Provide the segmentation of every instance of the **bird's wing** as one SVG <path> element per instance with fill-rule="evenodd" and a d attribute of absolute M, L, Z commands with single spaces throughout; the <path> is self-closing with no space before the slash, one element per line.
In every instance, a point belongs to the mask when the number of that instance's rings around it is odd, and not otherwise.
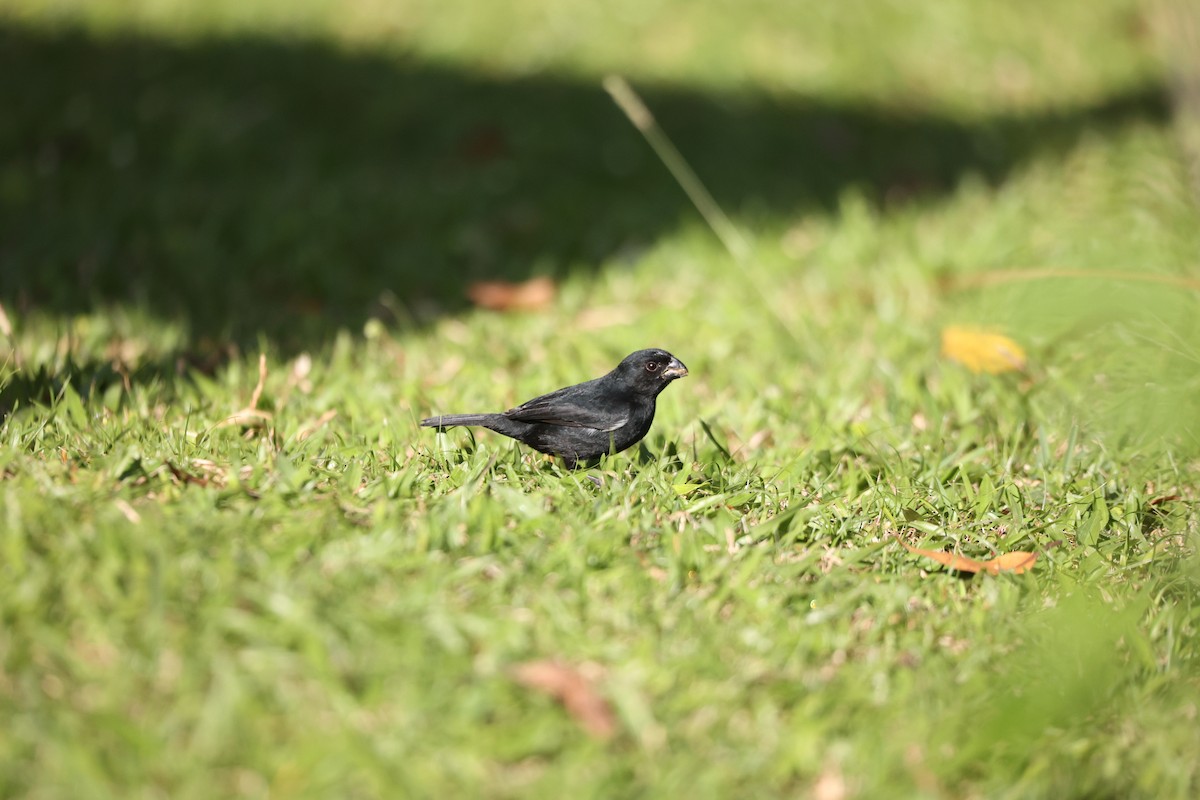
<path fill-rule="evenodd" d="M 628 403 L 603 402 L 609 399 L 578 391 L 582 387 L 569 387 L 534 399 L 503 413 L 508 418 L 524 422 L 588 428 L 606 432 L 615 430 L 625 425 L 632 415 Z"/>

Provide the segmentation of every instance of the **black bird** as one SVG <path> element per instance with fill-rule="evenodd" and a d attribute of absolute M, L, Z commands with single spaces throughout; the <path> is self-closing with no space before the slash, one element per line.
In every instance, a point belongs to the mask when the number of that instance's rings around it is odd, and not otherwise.
<path fill-rule="evenodd" d="M 423 427 L 481 426 L 515 439 L 541 452 L 561 457 L 570 468 L 605 454 L 623 451 L 640 441 L 650 429 L 655 414 L 656 398 L 669 383 L 688 374 L 687 366 L 663 349 L 645 349 L 632 353 L 607 375 L 537 397 L 503 413 L 462 414 L 433 417 L 420 421 Z"/>

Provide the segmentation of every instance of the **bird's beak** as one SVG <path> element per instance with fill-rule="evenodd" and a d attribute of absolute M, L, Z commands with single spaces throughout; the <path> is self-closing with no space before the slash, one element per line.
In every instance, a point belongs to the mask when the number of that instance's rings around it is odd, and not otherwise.
<path fill-rule="evenodd" d="M 672 359 L 662 373 L 663 377 L 670 379 L 675 379 L 684 377 L 689 374 L 686 366 L 676 358 Z"/>

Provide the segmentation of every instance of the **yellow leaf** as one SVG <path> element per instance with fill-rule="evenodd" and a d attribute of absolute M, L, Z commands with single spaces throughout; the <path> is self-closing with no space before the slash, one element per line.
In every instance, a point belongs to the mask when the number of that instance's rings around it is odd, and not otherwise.
<path fill-rule="evenodd" d="M 941 345 L 942 356 L 962 364 L 975 373 L 997 374 L 1009 371 L 1023 370 L 1027 362 L 1025 352 L 1015 341 L 1003 335 L 963 326 L 949 326 L 942 330 Z"/>

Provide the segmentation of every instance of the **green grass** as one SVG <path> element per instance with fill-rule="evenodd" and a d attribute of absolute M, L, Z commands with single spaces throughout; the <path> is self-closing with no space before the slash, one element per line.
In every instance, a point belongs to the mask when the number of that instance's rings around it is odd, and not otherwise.
<path fill-rule="evenodd" d="M 0 300 L 14 330 L 0 345 L 0 790 L 2 798 L 409 797 L 1191 797 L 1200 792 L 1200 579 L 1195 488 L 1200 475 L 1196 290 L 1152 280 L 1196 281 L 1200 233 L 1155 37 L 1155 12 L 1133 3 L 608 3 L 348 3 L 4 2 L 0 17 Z M 602 373 L 635 347 L 666 346 L 692 369 L 663 395 L 645 447 L 606 459 L 590 481 L 493 434 L 418 429 L 427 414 L 505 408 L 542 391 Z M 625 73 L 752 244 L 748 268 L 738 268 L 599 85 L 608 72 Z M 594 739 L 557 703 L 514 680 L 515 666 L 544 658 L 584 666 L 617 715 L 617 735 Z M 964 322 L 999 327 L 1029 351 L 1025 373 L 980 377 L 938 355 L 940 329 Z M 465 304 L 466 281 L 540 274 L 559 280 L 560 298 L 542 313 L 492 314 Z M 1041 554 L 1030 574 L 965 578 L 905 552 L 893 538 L 976 557 L 1023 549 Z M 978 279 L 1018 268 L 1123 271 L 1129 279 L 1057 277 L 979 288 Z M 260 352 L 268 365 L 257 425 L 228 424 L 254 393 Z"/>

